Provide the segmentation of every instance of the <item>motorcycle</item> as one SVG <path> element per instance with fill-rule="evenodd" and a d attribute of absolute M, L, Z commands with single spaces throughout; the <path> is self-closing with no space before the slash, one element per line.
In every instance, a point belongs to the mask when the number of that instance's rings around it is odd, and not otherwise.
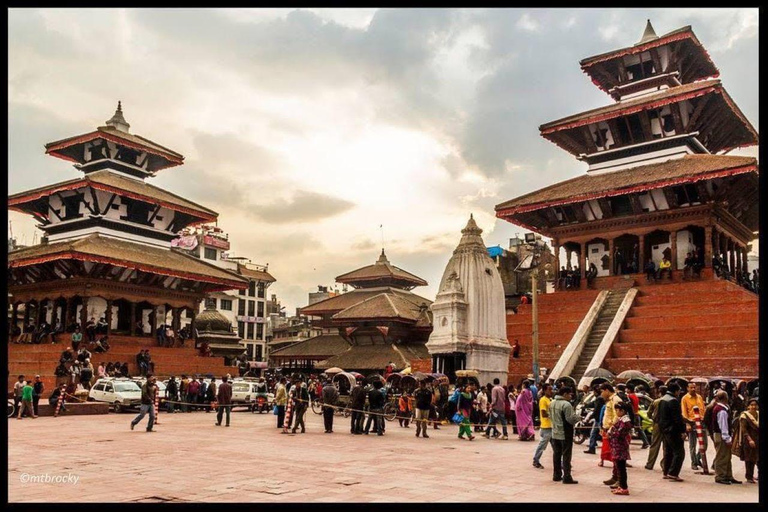
<path fill-rule="evenodd" d="M 264 412 L 269 412 L 270 408 L 269 401 L 265 395 L 258 395 L 252 404 L 251 408 L 251 412 L 254 413 L 258 412 L 260 414 Z"/>
<path fill-rule="evenodd" d="M 583 444 L 590 436 L 592 429 L 596 422 L 594 406 L 594 399 L 596 398 L 593 393 L 589 393 L 576 407 L 576 411 L 580 418 L 574 426 L 574 443 L 579 444 Z"/>

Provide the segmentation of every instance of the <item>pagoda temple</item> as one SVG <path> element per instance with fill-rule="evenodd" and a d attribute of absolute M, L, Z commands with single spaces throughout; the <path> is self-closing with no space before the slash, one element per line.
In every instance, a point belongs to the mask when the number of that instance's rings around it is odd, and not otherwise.
<path fill-rule="evenodd" d="M 338 276 L 335 281 L 351 286 L 353 290 L 321 301 L 302 308 L 301 314 L 320 318 L 311 324 L 318 327 L 338 329 L 338 335 L 322 335 L 273 352 L 269 357 L 280 361 L 290 357 L 311 360 L 316 352 L 326 351 L 326 359 L 313 363 L 313 368 L 322 369 L 339 367 L 347 371 L 372 372 L 381 372 L 392 362 L 398 371 L 410 366 L 415 370 L 429 371 L 431 367 L 431 357 L 425 345 L 432 330 L 431 315 L 429 311 L 430 301 L 411 292 L 413 288 L 427 285 L 426 281 L 390 263 L 383 249 L 380 257 L 375 263 Z M 328 348 L 334 351 L 333 356 L 327 357 Z"/>
<path fill-rule="evenodd" d="M 152 336 L 156 327 L 162 324 L 170 325 L 178 333 L 182 315 L 193 320 L 205 295 L 215 291 L 248 288 L 246 278 L 171 247 L 171 241 L 186 227 L 217 220 L 218 213 L 148 183 L 147 179 L 162 170 L 183 164 L 183 156 L 148 139 L 132 133 L 119 104 L 114 116 L 94 131 L 47 144 L 45 153 L 74 163 L 81 177 L 8 196 L 9 208 L 33 216 L 44 235 L 42 243 L 8 253 L 8 288 L 12 310 L 12 328 L 16 327 L 19 308 L 23 308 L 23 324 L 46 322 L 53 326 L 59 321 L 69 333 L 78 325 L 85 331 L 87 321 L 105 318 L 107 335 Z"/>
<path fill-rule="evenodd" d="M 683 282 L 686 257 L 694 258 L 701 267 L 700 281 L 734 279 L 747 271 L 747 251 L 758 230 L 758 166 L 755 158 L 726 155 L 733 149 L 758 144 L 757 132 L 718 80 L 719 71 L 689 25 L 658 37 L 649 21 L 640 41 L 631 46 L 584 59 L 580 66 L 596 86 L 616 100 L 607 106 L 571 115 L 539 126 L 540 134 L 589 166 L 586 173 L 496 205 L 497 217 L 551 238 L 556 258 L 567 271 L 580 273 L 581 290 L 639 286 L 638 303 L 644 294 L 662 293 L 657 289 L 644 291 L 647 284 L 643 270 L 650 260 L 657 269 L 664 256 L 671 261 L 673 283 Z M 558 329 L 549 365 L 558 361 L 553 355 L 564 349 L 592 302 L 584 296 L 583 309 L 575 313 L 570 324 L 548 327 Z M 750 310 L 744 337 L 732 330 L 719 339 L 750 341 L 756 336 L 755 310 Z M 752 367 L 741 368 L 712 365 L 732 374 L 752 374 Z M 686 374 L 695 370 L 680 365 L 660 371 Z M 706 285 L 701 289 L 734 291 L 726 284 Z M 711 330 L 701 341 L 715 341 L 719 337 Z M 559 321 L 563 319 L 564 299 L 559 300 Z M 681 334 L 672 334 L 670 342 L 682 342 Z M 642 359 L 646 347 L 631 354 Z M 713 271 L 713 261 L 721 271 L 717 277 Z M 530 326 L 518 333 L 523 337 L 530 332 Z M 522 366 L 510 374 L 525 374 Z M 512 329 L 508 338 L 520 338 Z M 590 267 L 595 277 L 586 280 Z M 731 325 L 739 317 L 729 316 Z M 674 359 L 676 352 L 667 353 Z"/>

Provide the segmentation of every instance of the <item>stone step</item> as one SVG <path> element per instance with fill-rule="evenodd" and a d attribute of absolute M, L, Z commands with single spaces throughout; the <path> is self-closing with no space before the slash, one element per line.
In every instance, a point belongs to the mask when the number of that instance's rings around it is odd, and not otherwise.
<path fill-rule="evenodd" d="M 659 342 L 689 340 L 690 342 L 705 341 L 716 339 L 735 339 L 752 340 L 758 338 L 758 325 L 725 325 L 705 327 L 694 327 L 647 329 L 624 329 L 619 332 L 619 342 Z"/>
<path fill-rule="evenodd" d="M 639 358 L 647 354 L 652 354 L 658 358 L 668 357 L 673 358 L 704 357 L 735 357 L 756 358 L 760 355 L 757 340 L 739 341 L 730 340 L 726 341 L 719 340 L 715 341 L 701 341 L 694 343 L 685 341 L 665 342 L 653 342 L 614 343 L 611 349 L 611 357 L 618 358 Z"/>

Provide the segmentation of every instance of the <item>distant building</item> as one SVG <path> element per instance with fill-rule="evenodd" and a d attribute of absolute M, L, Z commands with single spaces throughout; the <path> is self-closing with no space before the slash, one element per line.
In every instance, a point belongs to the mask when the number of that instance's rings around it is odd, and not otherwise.
<path fill-rule="evenodd" d="M 268 271 L 268 266 L 254 264 L 247 258 L 234 256 L 228 253 L 230 246 L 228 235 L 219 228 L 214 226 L 205 225 L 186 229 L 178 237 L 172 241 L 172 245 L 208 263 L 229 271 L 247 280 L 248 284 L 246 289 L 210 293 L 207 297 L 215 309 L 229 321 L 236 330 L 236 334 L 241 338 L 241 351 L 245 350 L 251 363 L 262 363 L 258 366 L 266 367 L 266 339 L 267 309 L 266 290 L 276 280 Z M 191 317 L 182 321 L 182 326 L 191 323 Z M 200 313 L 206 309 L 205 301 L 200 308 Z"/>
<path fill-rule="evenodd" d="M 554 274 L 555 258 L 547 244 L 543 242 L 540 235 L 536 235 L 535 240 L 527 242 L 523 239 L 517 237 L 510 239 L 509 249 L 505 249 L 499 246 L 488 248 L 488 254 L 495 263 L 501 277 L 508 306 L 519 304 L 519 296 L 532 293 L 531 270 L 540 267 L 550 264 Z M 547 282 L 544 278 L 539 283 L 539 291 L 544 294 L 547 290 Z"/>

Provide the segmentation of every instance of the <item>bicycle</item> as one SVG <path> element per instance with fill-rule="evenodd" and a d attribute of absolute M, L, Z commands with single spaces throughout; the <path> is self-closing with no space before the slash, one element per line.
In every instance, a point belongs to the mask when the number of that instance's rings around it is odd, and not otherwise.
<path fill-rule="evenodd" d="M 8 414 L 8 418 L 12 418 L 13 417 L 16 410 L 14 401 L 12 399 L 8 399 L 7 401 L 8 403 L 7 408 Z"/>

